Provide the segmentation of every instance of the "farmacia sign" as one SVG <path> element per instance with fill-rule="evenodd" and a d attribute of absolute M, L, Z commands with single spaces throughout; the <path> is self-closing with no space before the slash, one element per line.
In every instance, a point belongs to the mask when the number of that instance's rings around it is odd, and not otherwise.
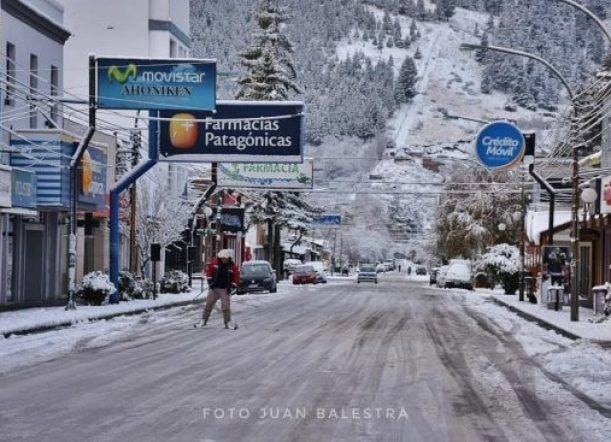
<path fill-rule="evenodd" d="M 498 121 L 488 124 L 480 131 L 476 139 L 475 153 L 480 163 L 489 170 L 503 170 L 511 168 L 520 162 L 524 154 L 525 146 L 525 141 L 522 132 L 515 126 L 507 122 Z"/>
<path fill-rule="evenodd" d="M 100 108 L 121 109 L 191 109 L 214 110 L 216 98 L 216 62 L 212 60 L 184 59 L 145 59 L 97 58 L 97 103 Z"/>
<path fill-rule="evenodd" d="M 245 163 L 219 164 L 218 169 L 218 183 L 220 187 L 235 188 L 254 188 L 277 189 L 290 189 L 294 190 L 307 189 L 312 189 L 313 185 L 313 163 L 312 159 L 305 159 L 303 163 L 291 163 L 287 164 L 279 163 Z"/>

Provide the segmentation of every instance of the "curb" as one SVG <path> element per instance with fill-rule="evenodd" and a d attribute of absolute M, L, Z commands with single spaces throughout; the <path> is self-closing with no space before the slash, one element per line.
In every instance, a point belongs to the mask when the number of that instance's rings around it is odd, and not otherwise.
<path fill-rule="evenodd" d="M 203 302 L 205 298 L 199 298 L 197 299 L 182 301 L 156 306 L 144 308 L 123 312 L 119 312 L 73 321 L 67 321 L 50 325 L 45 325 L 24 329 L 5 332 L 0 332 L 0 334 L 6 338 L 14 335 L 15 336 L 40 333 L 53 330 L 70 327 L 81 322 L 96 322 L 96 321 L 112 319 L 121 316 L 132 316 L 141 314 L 152 311 L 164 310 L 177 307 L 199 304 Z"/>
<path fill-rule="evenodd" d="M 542 319 L 531 314 L 518 309 L 511 305 L 493 296 L 490 296 L 490 299 L 497 304 L 506 308 L 515 313 L 519 316 L 531 322 L 533 322 L 545 329 L 554 331 L 563 336 L 572 340 L 578 340 L 583 338 L 562 328 L 548 322 Z M 598 343 L 605 343 L 608 341 L 591 341 Z"/>
<path fill-rule="evenodd" d="M 583 340 L 591 343 L 596 344 L 605 349 L 611 349 L 611 340 L 602 340 L 585 338 L 568 331 L 531 314 L 518 309 L 491 295 L 490 299 L 500 306 L 502 306 L 515 313 L 522 318 L 535 323 L 539 326 L 547 330 L 552 330 L 565 337 L 572 340 Z"/>

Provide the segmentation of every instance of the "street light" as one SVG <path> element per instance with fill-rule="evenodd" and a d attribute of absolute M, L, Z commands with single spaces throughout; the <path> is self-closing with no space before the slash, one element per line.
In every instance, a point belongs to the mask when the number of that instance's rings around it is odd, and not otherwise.
<path fill-rule="evenodd" d="M 578 234 L 579 184 L 579 168 L 578 147 L 573 147 L 572 172 L 573 189 L 572 202 L 572 218 L 571 241 L 572 245 L 571 272 L 573 276 L 573 289 L 571 292 L 571 321 L 578 321 L 578 296 L 577 292 L 579 284 L 578 265 L 578 255 L 579 251 Z M 573 110 L 575 110 L 575 96 L 568 82 L 558 70 L 550 63 L 541 57 L 527 52 L 504 47 L 483 45 L 467 43 L 464 43 L 460 45 L 460 50 L 487 50 L 525 57 L 539 62 L 547 67 L 556 77 L 562 83 L 566 90 L 573 106 Z M 534 177 L 537 178 L 532 172 L 533 166 L 531 163 L 529 169 Z M 553 235 L 553 226 L 549 233 Z"/>
<path fill-rule="evenodd" d="M 564 3 L 578 9 L 588 15 L 598 26 L 602 30 L 606 37 L 609 43 L 611 44 L 611 32 L 602 21 L 599 17 L 598 17 L 591 11 L 587 8 L 580 4 L 572 0 L 558 0 Z"/>

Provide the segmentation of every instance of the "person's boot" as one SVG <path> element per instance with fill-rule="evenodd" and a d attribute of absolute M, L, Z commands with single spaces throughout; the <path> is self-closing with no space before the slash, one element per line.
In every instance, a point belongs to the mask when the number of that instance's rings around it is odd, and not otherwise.
<path fill-rule="evenodd" d="M 223 310 L 223 316 L 224 320 L 225 328 L 229 328 L 230 319 L 231 315 L 230 314 L 230 310 Z"/>

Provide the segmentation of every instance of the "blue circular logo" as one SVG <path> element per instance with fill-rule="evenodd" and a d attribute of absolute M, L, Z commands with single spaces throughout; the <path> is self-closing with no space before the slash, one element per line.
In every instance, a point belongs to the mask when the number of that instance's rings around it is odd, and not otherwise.
<path fill-rule="evenodd" d="M 480 163 L 489 170 L 499 170 L 508 169 L 517 164 L 523 158 L 525 147 L 525 141 L 522 132 L 515 126 L 509 123 L 500 121 L 491 123 L 485 126 L 479 133 L 476 140 L 476 155 Z"/>

